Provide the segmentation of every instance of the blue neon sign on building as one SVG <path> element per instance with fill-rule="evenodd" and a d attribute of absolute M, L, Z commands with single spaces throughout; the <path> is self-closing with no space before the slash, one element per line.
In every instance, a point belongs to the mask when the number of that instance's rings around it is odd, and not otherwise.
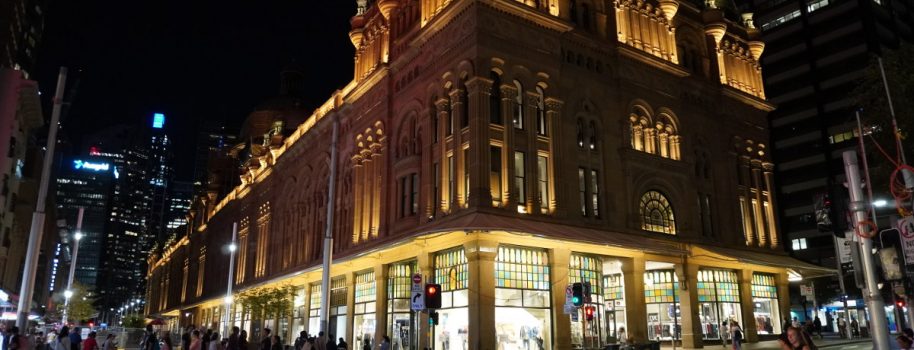
<path fill-rule="evenodd" d="M 163 113 L 154 113 L 152 127 L 158 129 L 160 129 L 164 127 L 165 119 L 165 117 Z"/>

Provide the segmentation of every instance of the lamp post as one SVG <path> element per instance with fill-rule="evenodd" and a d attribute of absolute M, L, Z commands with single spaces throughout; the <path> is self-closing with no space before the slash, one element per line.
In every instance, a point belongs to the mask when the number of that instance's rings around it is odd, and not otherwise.
<path fill-rule="evenodd" d="M 237 249 L 236 238 L 237 240 L 237 222 L 233 222 L 233 227 L 231 243 L 228 246 L 230 256 L 227 286 L 227 290 L 224 299 L 225 306 L 223 328 L 223 336 L 228 336 L 229 325 L 231 305 L 233 301 L 232 291 L 235 265 L 235 253 Z"/>
<path fill-rule="evenodd" d="M 68 311 L 70 298 L 73 296 L 72 286 L 75 274 L 75 269 L 77 264 L 77 260 L 79 248 L 79 243 L 83 236 L 81 229 L 84 211 L 84 208 L 80 207 L 78 211 L 76 227 L 74 235 L 74 247 L 70 265 L 67 287 L 64 293 L 65 298 L 64 311 L 62 319 L 62 324 L 67 324 L 68 318 Z"/>

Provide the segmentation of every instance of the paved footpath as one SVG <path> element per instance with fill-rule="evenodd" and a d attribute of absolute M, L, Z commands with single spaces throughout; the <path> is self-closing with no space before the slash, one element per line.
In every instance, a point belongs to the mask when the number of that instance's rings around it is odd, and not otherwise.
<path fill-rule="evenodd" d="M 818 347 L 831 350 L 856 350 L 871 349 L 871 338 L 845 339 L 840 339 L 839 337 L 826 335 L 823 339 L 815 339 L 814 342 Z M 770 340 L 747 344 L 743 344 L 742 350 L 781 350 L 778 340 Z M 704 350 L 728 350 L 732 349 L 731 343 L 724 347 L 719 343 L 705 344 Z M 661 350 L 673 350 L 672 346 L 662 346 Z M 897 348 L 897 343 L 896 345 L 893 336 L 891 344 L 893 348 Z M 677 346 L 676 350 L 683 349 Z"/>

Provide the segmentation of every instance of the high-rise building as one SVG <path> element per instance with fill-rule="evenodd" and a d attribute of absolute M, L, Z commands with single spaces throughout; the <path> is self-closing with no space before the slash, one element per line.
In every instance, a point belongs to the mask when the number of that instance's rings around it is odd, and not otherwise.
<path fill-rule="evenodd" d="M 0 3 L 0 44 L 0 67 L 10 68 L 22 71 L 26 78 L 34 72 L 38 49 L 43 33 L 47 0 L 11 0 Z"/>
<path fill-rule="evenodd" d="M 168 214 L 167 233 L 168 237 L 178 236 L 184 234 L 184 227 L 187 223 L 187 216 L 191 203 L 194 192 L 194 183 L 189 181 L 173 181 L 169 190 L 169 195 L 168 199 L 169 203 Z"/>
<path fill-rule="evenodd" d="M 772 141 L 770 152 L 777 163 L 775 178 L 778 185 L 778 210 L 786 246 L 804 260 L 835 268 L 835 252 L 832 233 L 818 231 L 814 203 L 828 194 L 835 203 L 847 203 L 838 199 L 847 196 L 844 186 L 845 178 L 842 160 L 842 152 L 858 146 L 854 105 L 850 94 L 863 76 L 865 69 L 873 57 L 914 39 L 914 2 L 905 0 L 859 0 L 847 1 L 825 0 L 753 0 L 755 19 L 762 31 L 767 53 L 761 60 L 765 75 L 765 86 L 768 98 L 779 107 L 769 115 Z"/>
<path fill-rule="evenodd" d="M 154 113 L 151 122 L 146 138 L 148 142 L 143 149 L 147 152 L 148 157 L 146 167 L 148 181 L 149 211 L 146 223 L 147 237 L 153 240 L 145 245 L 146 250 L 150 247 L 149 243 L 157 242 L 161 245 L 167 238 L 167 228 L 169 217 L 169 188 L 174 177 L 173 158 L 171 141 L 165 130 L 166 116 L 161 113 Z"/>
<path fill-rule="evenodd" d="M 201 129 L 198 133 L 196 143 L 196 152 L 194 162 L 194 176 L 193 180 L 194 192 L 198 192 L 206 187 L 209 167 L 212 160 L 224 153 L 231 147 L 235 145 L 237 137 L 235 133 L 227 130 L 226 127 L 219 123 L 211 121 L 206 121 L 202 123 Z"/>
<path fill-rule="evenodd" d="M 298 114 L 294 96 L 277 99 L 248 115 L 232 157 L 241 165 L 238 184 L 226 190 L 213 188 L 193 203 L 187 235 L 151 255 L 146 312 L 171 324 L 239 325 L 252 334 L 268 326 L 285 339 L 302 330 L 330 332 L 360 349 L 369 340 L 391 335 L 392 349 L 511 348 L 505 339 L 521 335 L 545 349 L 600 349 L 619 338 L 621 326 L 634 341 L 681 339 L 683 348 L 699 348 L 726 340 L 722 323 L 740 322 L 747 342 L 778 338 L 783 317 L 789 317 L 789 281 L 832 271 L 788 257 L 777 229 L 766 116 L 774 107 L 766 101 L 759 62 L 764 46 L 750 20 L 717 6 L 718 1 L 618 1 L 613 3 L 572 0 L 524 1 L 504 0 L 360 0 L 348 34 L 355 49 L 354 78 L 309 114 Z M 225 310 L 226 283 L 234 293 L 289 285 L 292 315 L 258 319 L 240 299 Z M 439 325 L 421 322 L 410 309 L 412 285 L 440 284 Z M 584 308 L 567 307 L 566 295 L 575 285 L 588 292 Z M 333 265 L 324 270 L 323 234 L 332 234 Z M 237 250 L 226 249 L 237 222 Z"/>

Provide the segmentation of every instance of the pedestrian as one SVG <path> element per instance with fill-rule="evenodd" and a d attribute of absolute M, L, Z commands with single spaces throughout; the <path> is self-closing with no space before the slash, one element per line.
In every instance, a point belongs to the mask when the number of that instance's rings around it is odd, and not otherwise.
<path fill-rule="evenodd" d="M 304 342 L 301 350 L 314 350 L 314 337 L 308 337 Z"/>
<path fill-rule="evenodd" d="M 226 350 L 240 350 L 240 329 L 238 326 L 234 326 L 231 328 L 231 332 L 227 340 Z"/>
<path fill-rule="evenodd" d="M 163 345 L 162 350 L 173 350 L 173 344 L 172 344 L 170 331 L 165 331 L 163 335 L 162 343 Z"/>
<path fill-rule="evenodd" d="M 813 327 L 816 335 L 821 339 L 822 339 L 822 332 L 821 334 L 822 327 L 822 323 L 819 317 L 817 316 L 816 316 L 813 323 Z"/>
<path fill-rule="evenodd" d="M 191 350 L 206 350 L 201 348 L 202 345 L 201 334 L 199 330 L 193 330 L 191 333 L 191 338 L 190 345 L 188 349 Z"/>
<path fill-rule="evenodd" d="M 206 350 L 224 350 L 224 348 L 221 343 L 220 340 L 219 335 L 217 332 L 213 332 L 210 336 L 210 340 L 208 343 L 208 349 Z"/>
<path fill-rule="evenodd" d="M 203 333 L 201 338 L 202 344 L 202 350 L 208 350 L 209 346 L 210 340 L 212 337 L 213 332 L 212 329 L 206 329 Z"/>
<path fill-rule="evenodd" d="M 859 331 L 859 324 L 856 319 L 857 318 L 851 318 L 851 322 L 852 336 L 853 338 L 857 338 L 860 336 Z"/>
<path fill-rule="evenodd" d="M 372 350 L 371 341 L 372 340 L 368 337 L 364 337 L 363 339 L 363 343 L 362 350 Z"/>
<path fill-rule="evenodd" d="M 730 326 L 729 331 L 732 342 L 732 346 L 733 350 L 741 350 L 741 345 L 743 338 L 742 330 L 739 325 L 739 324 L 736 320 L 730 321 Z"/>
<path fill-rule="evenodd" d="M 69 326 L 63 326 L 60 330 L 58 334 L 57 339 L 54 350 L 68 350 L 71 348 L 70 344 L 69 331 Z"/>
<path fill-rule="evenodd" d="M 146 326 L 146 329 L 144 337 L 141 343 L 141 350 L 160 350 L 159 348 L 158 341 L 154 332 L 151 324 Z"/>
<path fill-rule="evenodd" d="M 314 347 L 313 345 L 314 350 L 326 350 L 326 344 L 328 339 L 323 331 L 321 331 L 318 336 L 313 342 Z"/>
<path fill-rule="evenodd" d="M 271 329 L 269 328 L 264 328 L 263 331 L 263 337 L 261 341 L 261 343 L 260 350 L 271 350 L 272 346 L 271 335 Z"/>
<path fill-rule="evenodd" d="M 74 327 L 70 332 L 69 336 L 70 340 L 70 348 L 73 350 L 80 350 L 82 341 L 81 334 L 81 327 Z"/>
<path fill-rule="evenodd" d="M 273 335 L 271 338 L 271 350 L 283 350 L 283 345 L 281 339 L 279 335 Z"/>
<path fill-rule="evenodd" d="M 100 350 L 117 350 L 117 342 L 115 334 L 111 333 L 110 333 L 108 334 L 107 334 L 106 338 L 102 344 L 101 348 L 103 348 Z"/>
<path fill-rule="evenodd" d="M 84 350 L 99 350 L 99 347 L 96 339 L 97 335 L 96 331 L 91 331 L 88 335 L 87 339 L 84 341 L 82 346 Z"/>
<path fill-rule="evenodd" d="M 239 336 L 239 346 L 241 350 L 248 350 L 248 346 L 247 331 L 245 330 L 241 330 Z"/>
<path fill-rule="evenodd" d="M 336 343 L 337 342 L 333 339 L 334 337 L 334 335 L 332 334 L 328 334 L 326 346 L 326 350 L 337 350 Z"/>
<path fill-rule="evenodd" d="M 182 335 L 182 340 L 181 346 L 182 344 L 182 350 L 188 350 L 190 346 L 191 342 L 191 335 L 194 330 L 194 325 L 189 325 L 191 326 L 186 327 L 184 332 Z"/>
<path fill-rule="evenodd" d="M 348 349 L 348 345 L 345 341 L 344 338 L 340 337 L 338 342 L 336 345 L 337 350 L 346 350 Z"/>
<path fill-rule="evenodd" d="M 390 350 L 390 343 L 391 345 L 390 338 L 386 335 L 384 335 L 380 344 L 380 350 Z"/>
<path fill-rule="evenodd" d="M 302 330 L 299 334 L 299 336 L 295 339 L 293 344 L 294 350 L 301 350 L 308 338 L 307 331 Z"/>
<path fill-rule="evenodd" d="M 36 350 L 45 350 L 46 346 L 46 341 L 44 332 L 38 332 L 35 337 L 34 345 L 35 349 Z"/>
<path fill-rule="evenodd" d="M 903 350 L 911 350 L 912 348 L 912 339 L 909 337 L 905 335 L 900 335 L 896 338 L 896 342 L 898 343 L 900 349 Z"/>
<path fill-rule="evenodd" d="M 839 336 L 842 340 L 843 339 L 847 338 L 846 325 L 847 325 L 845 320 L 843 319 L 845 318 L 839 318 L 837 322 L 837 326 L 839 331 Z"/>
<path fill-rule="evenodd" d="M 8 350 L 28 350 L 28 340 L 25 335 L 21 335 L 17 326 L 10 327 L 9 341 Z"/>
<path fill-rule="evenodd" d="M 782 349 L 791 350 L 813 350 L 807 343 L 805 338 L 801 329 L 796 327 L 789 327 L 787 330 L 787 341 L 779 340 Z"/>

